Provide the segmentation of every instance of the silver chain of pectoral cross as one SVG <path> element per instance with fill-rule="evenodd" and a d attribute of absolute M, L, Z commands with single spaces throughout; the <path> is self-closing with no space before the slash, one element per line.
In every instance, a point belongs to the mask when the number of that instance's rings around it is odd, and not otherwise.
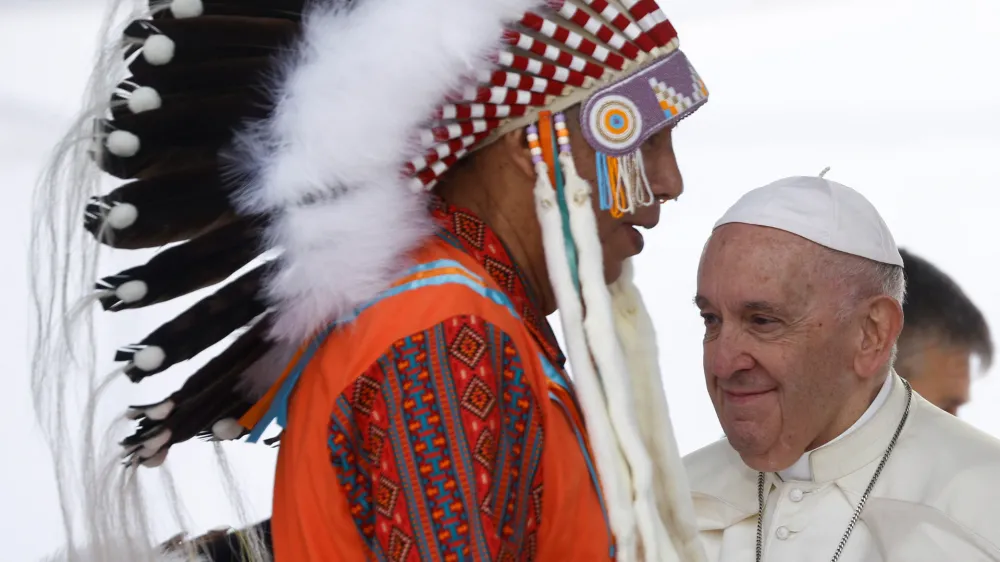
<path fill-rule="evenodd" d="M 842 554 L 869 497 L 895 446 L 901 432 L 908 418 L 912 395 L 912 389 L 909 383 L 904 379 L 902 380 L 907 392 L 907 400 L 905 409 L 898 426 L 877 468 L 858 504 L 843 536 L 830 562 L 837 562 Z M 765 499 L 764 494 L 765 476 L 763 472 L 758 472 L 758 515 L 756 543 L 756 562 L 762 562 L 763 528 L 763 522 Z"/>

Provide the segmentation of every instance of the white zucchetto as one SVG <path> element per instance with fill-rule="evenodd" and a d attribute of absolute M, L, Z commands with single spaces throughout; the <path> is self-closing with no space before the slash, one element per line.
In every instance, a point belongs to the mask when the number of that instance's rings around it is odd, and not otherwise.
<path fill-rule="evenodd" d="M 831 249 L 884 263 L 903 267 L 902 259 L 890 230 L 874 206 L 860 193 L 844 185 L 819 177 L 798 176 L 786 178 L 748 192 L 731 207 L 716 224 L 714 228 L 731 223 L 741 223 L 775 228 L 794 234 Z"/>

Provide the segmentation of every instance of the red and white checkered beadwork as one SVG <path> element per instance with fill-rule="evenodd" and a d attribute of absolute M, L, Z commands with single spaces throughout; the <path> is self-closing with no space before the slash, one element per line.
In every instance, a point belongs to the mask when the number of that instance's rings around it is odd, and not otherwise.
<path fill-rule="evenodd" d="M 576 96 L 573 103 L 582 101 L 581 92 L 627 74 L 636 65 L 667 54 L 677 48 L 677 33 L 654 0 L 548 0 L 545 7 L 525 13 L 519 21 L 508 26 L 502 38 L 502 48 L 492 57 L 497 68 L 474 77 L 476 83 L 457 92 L 435 111 L 419 140 L 428 151 L 404 165 L 404 174 L 412 178 L 414 188 L 429 189 L 454 163 L 496 134 L 505 132 L 503 124 L 512 119 L 531 119 L 530 115 L 568 96 Z M 565 124 L 562 120 L 563 137 L 560 149 L 568 149 Z"/>

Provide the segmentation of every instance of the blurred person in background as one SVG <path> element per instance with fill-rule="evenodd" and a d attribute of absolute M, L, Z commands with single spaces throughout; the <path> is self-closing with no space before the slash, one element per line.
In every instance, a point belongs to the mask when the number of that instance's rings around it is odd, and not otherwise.
<path fill-rule="evenodd" d="M 973 358 L 977 358 L 983 372 L 992 364 L 994 349 L 988 324 L 983 314 L 953 279 L 928 261 L 901 248 L 908 293 L 903 306 L 905 322 L 898 343 L 899 349 L 896 367 L 898 374 L 909 381 L 915 391 L 936 406 L 954 415 L 970 398 L 971 376 L 973 369 Z"/>

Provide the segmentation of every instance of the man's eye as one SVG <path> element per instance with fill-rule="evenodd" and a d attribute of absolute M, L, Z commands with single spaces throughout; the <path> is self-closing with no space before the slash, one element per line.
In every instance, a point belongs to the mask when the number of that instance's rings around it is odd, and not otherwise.
<path fill-rule="evenodd" d="M 718 321 L 718 319 L 714 314 L 704 313 L 700 315 L 703 319 L 705 326 L 710 326 L 715 325 Z"/>
<path fill-rule="evenodd" d="M 750 321 L 755 325 L 761 327 L 770 327 L 778 323 L 775 319 L 761 316 L 753 316 Z"/>

